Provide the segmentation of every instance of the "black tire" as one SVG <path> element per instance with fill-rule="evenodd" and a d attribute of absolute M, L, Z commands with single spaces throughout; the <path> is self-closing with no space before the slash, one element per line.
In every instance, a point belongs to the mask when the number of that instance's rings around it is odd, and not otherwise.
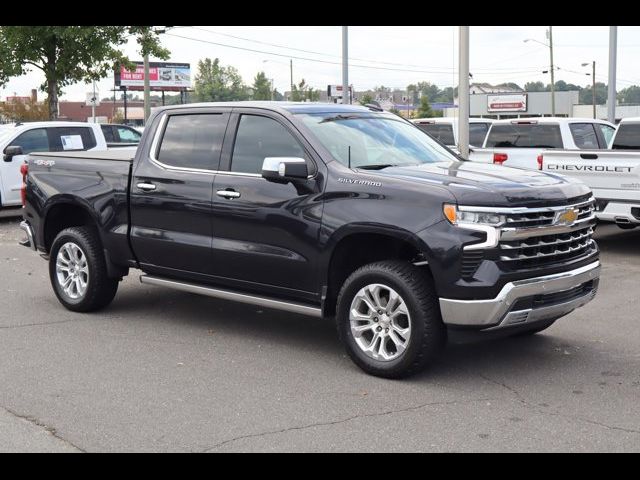
<path fill-rule="evenodd" d="M 548 328 L 555 323 L 555 319 L 550 321 L 544 322 L 536 325 L 531 328 L 527 328 L 520 330 L 516 332 L 511 335 L 513 337 L 530 336 L 538 333 Z"/>
<path fill-rule="evenodd" d="M 95 311 L 105 307 L 113 300 L 117 291 L 119 280 L 108 277 L 106 264 L 101 242 L 95 229 L 88 227 L 72 227 L 61 231 L 54 240 L 50 251 L 49 270 L 51 283 L 55 294 L 64 307 L 72 311 L 81 312 Z M 86 291 L 77 298 L 72 298 L 64 290 L 58 279 L 58 274 L 56 270 L 56 264 L 60 248 L 69 243 L 73 244 L 78 247 L 85 256 L 88 269 L 86 287 Z"/>
<path fill-rule="evenodd" d="M 636 228 L 637 225 L 632 223 L 628 224 L 624 224 L 616 223 L 616 224 L 620 229 L 627 230 L 631 230 L 635 228 Z"/>
<path fill-rule="evenodd" d="M 352 360 L 364 371 L 373 375 L 386 378 L 401 378 L 417 373 L 426 367 L 440 352 L 446 340 L 446 329 L 442 321 L 437 297 L 432 279 L 417 267 L 409 263 L 401 261 L 382 261 L 363 266 L 351 274 L 344 283 L 338 296 L 336 321 L 339 336 Z M 386 361 L 378 360 L 366 355 L 358 345 L 352 333 L 349 314 L 354 297 L 365 286 L 378 283 L 393 288 L 403 299 L 410 315 L 411 332 L 405 349 L 398 358 Z"/>

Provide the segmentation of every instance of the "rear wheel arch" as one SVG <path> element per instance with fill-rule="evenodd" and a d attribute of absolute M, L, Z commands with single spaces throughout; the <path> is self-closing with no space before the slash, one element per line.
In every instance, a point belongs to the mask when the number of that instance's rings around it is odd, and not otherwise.
<path fill-rule="evenodd" d="M 49 252 L 55 238 L 61 231 L 67 228 L 85 226 L 93 227 L 99 231 L 98 227 L 99 223 L 95 215 L 90 208 L 77 201 L 69 199 L 65 199 L 51 204 L 46 210 L 43 216 L 44 217 L 42 232 L 43 245 L 46 252 Z"/>

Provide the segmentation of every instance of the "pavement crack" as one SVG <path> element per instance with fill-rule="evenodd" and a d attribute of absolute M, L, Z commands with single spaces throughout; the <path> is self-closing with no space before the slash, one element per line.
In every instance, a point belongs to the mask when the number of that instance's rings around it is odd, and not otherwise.
<path fill-rule="evenodd" d="M 30 415 L 24 415 L 20 414 L 13 410 L 9 408 L 2 406 L 1 408 L 11 415 L 15 417 L 26 421 L 38 427 L 42 428 L 55 438 L 66 444 L 71 447 L 83 453 L 86 453 L 86 451 L 68 440 L 60 436 L 57 432 L 55 428 L 48 425 L 36 418 Z"/>
<path fill-rule="evenodd" d="M 5 329 L 14 329 L 30 327 L 37 326 L 42 326 L 62 324 L 66 323 L 84 321 L 87 319 L 81 318 L 75 319 L 63 320 L 55 322 L 46 322 L 38 323 L 24 324 L 16 325 L 0 326 L 0 330 Z"/>
<path fill-rule="evenodd" d="M 515 396 L 517 401 L 523 405 L 524 407 L 546 416 L 551 416 L 581 421 L 590 424 L 611 430 L 629 433 L 640 434 L 640 430 L 626 428 L 607 424 L 581 416 L 557 412 L 553 412 L 530 403 L 515 389 L 507 384 L 488 377 L 480 373 L 479 376 L 489 382 L 502 387 L 510 392 Z"/>
<path fill-rule="evenodd" d="M 226 440 L 216 444 L 202 451 L 202 453 L 207 453 L 230 443 L 245 439 L 256 438 L 290 432 L 291 431 L 299 431 L 322 426 L 331 426 L 346 423 L 358 419 L 364 418 L 385 416 L 399 413 L 415 411 L 431 406 L 446 405 L 470 403 L 484 401 L 495 400 L 492 398 L 479 398 L 463 401 L 454 400 L 450 401 L 432 402 L 398 409 L 372 413 L 355 415 L 337 420 L 314 423 L 300 426 L 296 426 L 275 430 L 243 435 Z"/>

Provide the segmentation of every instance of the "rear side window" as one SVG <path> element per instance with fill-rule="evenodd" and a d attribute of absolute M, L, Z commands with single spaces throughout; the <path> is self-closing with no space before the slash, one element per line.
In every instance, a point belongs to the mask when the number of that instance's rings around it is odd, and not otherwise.
<path fill-rule="evenodd" d="M 574 141 L 577 147 L 581 149 L 596 149 L 600 148 L 598 142 L 596 132 L 592 123 L 571 123 L 569 126 Z"/>
<path fill-rule="evenodd" d="M 24 154 L 28 154 L 34 152 L 40 152 L 49 151 L 49 143 L 47 133 L 44 128 L 35 129 L 29 130 L 21 134 L 9 144 L 12 146 L 21 146 Z"/>
<path fill-rule="evenodd" d="M 271 118 L 253 115 L 241 115 L 234 146 L 231 167 L 231 171 L 236 172 L 257 174 L 261 172 L 265 157 L 292 157 L 305 158 L 304 150 L 300 144 L 290 132 L 281 124 Z"/>
<path fill-rule="evenodd" d="M 50 151 L 77 151 L 88 150 L 97 146 L 93 130 L 89 127 L 48 127 L 47 132 L 49 139 Z"/>
<path fill-rule="evenodd" d="M 115 127 L 118 133 L 119 141 L 122 143 L 139 143 L 141 138 L 141 134 L 134 129 L 122 126 Z"/>
<path fill-rule="evenodd" d="M 559 125 L 549 124 L 520 124 L 498 125 L 494 124 L 491 129 L 485 147 L 515 148 L 563 148 L 563 145 Z"/>
<path fill-rule="evenodd" d="M 470 145 L 478 147 L 482 147 L 487 133 L 489 128 L 489 124 L 485 123 L 469 123 L 469 141 Z"/>
<path fill-rule="evenodd" d="M 434 138 L 442 143 L 446 145 L 455 145 L 454 134 L 452 125 L 431 123 L 419 123 L 415 125 L 417 125 L 420 129 L 429 134 Z"/>
<path fill-rule="evenodd" d="M 640 149 L 640 123 L 624 123 L 619 125 L 614 140 L 612 148 L 615 149 Z"/>
<path fill-rule="evenodd" d="M 159 161 L 167 165 L 183 168 L 215 170 L 218 166 L 221 149 L 228 119 L 228 114 L 196 114 L 174 115 L 169 116 L 157 157 Z"/>

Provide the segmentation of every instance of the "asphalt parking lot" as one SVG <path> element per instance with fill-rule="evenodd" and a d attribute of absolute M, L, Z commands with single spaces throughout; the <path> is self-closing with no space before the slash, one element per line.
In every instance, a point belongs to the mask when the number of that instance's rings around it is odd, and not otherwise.
<path fill-rule="evenodd" d="M 623 231 L 614 226 L 600 226 L 596 235 L 602 250 L 603 273 L 597 298 L 537 336 L 449 346 L 440 360 L 425 373 L 404 381 L 383 380 L 365 375 L 346 357 L 329 322 L 254 308 L 140 284 L 136 271 L 122 283 L 115 301 L 107 310 L 94 314 L 77 314 L 64 310 L 50 290 L 46 262 L 31 251 L 16 244 L 21 235 L 16 217 L 0 219 L 0 451 L 191 451 L 195 452 L 264 451 L 640 451 L 640 231 Z"/>

